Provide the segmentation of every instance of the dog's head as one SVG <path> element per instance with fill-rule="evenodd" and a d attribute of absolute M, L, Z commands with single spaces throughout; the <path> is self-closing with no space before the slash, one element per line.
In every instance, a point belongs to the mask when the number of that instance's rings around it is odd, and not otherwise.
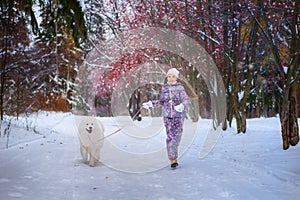
<path fill-rule="evenodd" d="M 101 134 L 101 136 L 104 132 L 104 128 L 101 122 L 94 117 L 92 116 L 75 116 L 75 121 L 78 131 L 79 134 L 92 136 L 93 135 L 97 135 Z"/>
<path fill-rule="evenodd" d="M 92 122 L 86 122 L 85 127 L 85 131 L 86 129 L 87 133 L 91 134 L 93 132 L 94 128 L 94 123 Z"/>

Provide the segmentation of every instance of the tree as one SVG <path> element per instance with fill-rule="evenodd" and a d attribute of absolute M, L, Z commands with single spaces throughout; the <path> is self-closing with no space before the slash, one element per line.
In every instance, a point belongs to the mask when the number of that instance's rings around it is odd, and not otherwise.
<path fill-rule="evenodd" d="M 70 1 L 62 0 L 57 0 L 53 1 L 42 1 L 40 5 L 42 11 L 41 16 L 42 18 L 40 34 L 36 40 L 36 45 L 42 54 L 38 61 L 41 68 L 46 66 L 45 73 L 41 73 L 42 77 L 40 84 L 39 91 L 37 91 L 37 95 L 51 98 L 52 95 L 57 95 L 66 101 L 70 100 L 72 94 L 74 89 L 74 84 L 78 69 L 83 61 L 83 52 L 81 48 L 84 46 L 87 41 L 87 29 L 85 25 L 84 15 L 81 6 L 78 1 L 74 0 Z M 65 108 L 64 111 L 69 110 L 70 106 L 69 108 Z M 40 107 L 44 105 L 36 105 Z"/>
<path fill-rule="evenodd" d="M 37 33 L 37 24 L 32 9 L 32 1 L 21 2 L 17 1 L 5 0 L 1 2 L 1 12 L 0 45 L 1 43 L 0 50 L 1 69 L 0 98 L 0 115 L 2 121 L 4 113 L 13 114 L 13 113 L 18 115 L 20 112 L 24 111 L 28 103 L 21 100 L 26 96 L 30 98 L 30 95 L 23 90 L 26 89 L 31 89 L 28 81 L 31 75 L 28 71 L 34 62 L 31 57 L 32 50 L 29 37 L 30 31 L 27 27 L 27 24 L 30 23 L 32 28 L 32 33 Z"/>
<path fill-rule="evenodd" d="M 279 72 L 281 79 L 281 83 L 276 83 L 281 92 L 280 110 L 279 112 L 280 116 L 283 145 L 283 149 L 288 149 L 290 145 L 295 146 L 299 141 L 299 128 L 297 120 L 298 115 L 297 110 L 297 85 L 300 75 L 300 59 L 299 55 L 300 43 L 300 35 L 299 31 L 300 27 L 300 21 L 299 17 L 300 13 L 300 4 L 299 0 L 294 2 L 288 2 L 284 3 L 278 2 L 272 2 L 268 3 L 258 2 L 258 7 L 263 14 L 262 18 L 264 23 L 262 23 L 249 11 L 261 30 L 262 30 L 272 53 L 272 59 Z"/>
<path fill-rule="evenodd" d="M 255 81 L 254 75 L 259 65 L 259 52 L 262 51 L 256 47 L 262 42 L 259 39 L 258 25 L 250 17 L 250 15 L 246 12 L 245 6 L 251 6 L 249 5 L 244 5 L 237 1 L 225 1 L 223 5 L 224 32 L 223 36 L 224 48 L 224 63 L 225 69 L 224 73 L 225 83 L 227 90 L 227 105 L 228 103 L 227 117 L 230 127 L 234 116 L 236 120 L 237 132 L 246 132 L 247 104 L 249 104 L 249 98 L 252 93 L 249 91 L 253 90 L 253 84 Z M 259 12 L 255 11 L 255 16 L 259 16 Z M 223 124 L 223 129 L 226 129 L 226 123 Z"/>
<path fill-rule="evenodd" d="M 64 97 L 66 101 L 72 95 L 73 85 L 78 68 L 82 61 L 82 51 L 80 47 L 86 41 L 87 33 L 82 11 L 79 2 L 75 0 L 71 1 L 58 0 L 52 1 L 17 1 L 5 0 L 1 2 L 1 26 L 0 30 L 1 36 L 0 40 L 1 42 L 1 88 L 0 92 L 1 118 L 4 113 L 9 114 L 16 114 L 49 108 L 46 104 L 56 96 L 58 101 Z M 40 8 L 38 17 L 42 19 L 41 25 L 37 21 L 33 7 L 34 3 L 36 8 Z M 54 111 L 56 103 L 51 101 Z M 31 26 L 31 29 L 27 28 Z"/>

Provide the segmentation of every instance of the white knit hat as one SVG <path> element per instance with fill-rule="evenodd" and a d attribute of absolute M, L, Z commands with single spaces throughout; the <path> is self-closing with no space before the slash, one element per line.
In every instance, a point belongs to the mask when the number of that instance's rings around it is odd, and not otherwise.
<path fill-rule="evenodd" d="M 176 76 L 178 79 L 179 75 L 179 71 L 175 68 L 172 68 L 168 70 L 167 75 L 171 74 Z"/>

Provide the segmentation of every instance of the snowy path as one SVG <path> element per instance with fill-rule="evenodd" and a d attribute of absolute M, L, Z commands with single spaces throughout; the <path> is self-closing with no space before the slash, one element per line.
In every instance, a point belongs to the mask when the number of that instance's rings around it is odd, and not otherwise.
<path fill-rule="evenodd" d="M 19 199 L 26 200 L 38 200 L 42 199 L 59 200 L 84 200 L 88 199 L 107 200 L 117 200 L 121 199 L 136 200 L 144 199 L 163 200 L 184 200 L 241 199 L 245 200 L 266 199 L 278 200 L 295 199 L 300 195 L 300 147 L 291 148 L 287 151 L 281 150 L 281 141 L 279 127 L 277 119 L 257 119 L 249 120 L 247 134 L 239 135 L 235 134 L 233 129 L 224 132 L 212 152 L 203 159 L 197 159 L 201 142 L 197 138 L 190 148 L 180 159 L 180 168 L 173 170 L 166 168 L 150 173 L 132 174 L 117 171 L 100 164 L 93 168 L 82 163 L 79 151 L 79 146 L 75 128 L 71 125 L 73 121 L 72 115 L 67 114 L 55 116 L 59 118 L 51 127 L 52 133 L 46 137 L 33 140 L 29 142 L 17 143 L 9 149 L 0 149 L 1 164 L 0 169 L 0 200 L 7 200 Z M 50 120 L 56 117 L 50 115 Z M 109 130 L 112 127 L 105 127 Z"/>

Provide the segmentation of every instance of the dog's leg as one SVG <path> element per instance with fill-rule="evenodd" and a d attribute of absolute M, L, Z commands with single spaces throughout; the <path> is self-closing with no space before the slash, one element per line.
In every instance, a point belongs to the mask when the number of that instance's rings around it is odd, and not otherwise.
<path fill-rule="evenodd" d="M 86 148 L 82 146 L 80 146 L 80 151 L 84 162 L 87 162 L 88 160 L 88 152 Z"/>
<path fill-rule="evenodd" d="M 89 165 L 90 167 L 94 167 L 96 162 L 97 162 L 96 158 L 95 157 L 91 155 L 90 162 L 89 160 Z"/>
<path fill-rule="evenodd" d="M 94 167 L 95 163 L 98 161 L 99 161 L 100 156 L 99 151 L 99 149 L 97 148 L 93 148 L 95 149 L 91 149 L 90 159 L 89 166 Z"/>
<path fill-rule="evenodd" d="M 96 160 L 95 159 L 92 155 L 91 158 L 89 162 L 89 166 L 92 167 L 96 166 L 95 165 Z"/>

